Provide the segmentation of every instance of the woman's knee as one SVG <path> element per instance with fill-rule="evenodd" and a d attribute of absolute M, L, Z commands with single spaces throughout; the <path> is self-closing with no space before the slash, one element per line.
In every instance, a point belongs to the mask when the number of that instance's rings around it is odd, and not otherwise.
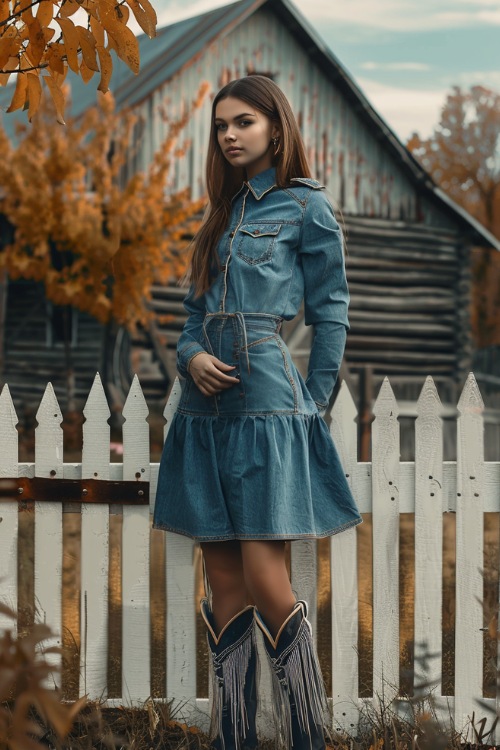
<path fill-rule="evenodd" d="M 275 542 L 242 542 L 242 552 L 243 570 L 246 586 L 256 599 L 264 597 L 280 597 L 291 598 L 291 588 L 285 558 L 285 542 L 277 541 Z"/>
<path fill-rule="evenodd" d="M 227 542 L 215 543 L 201 543 L 207 576 L 214 596 L 221 596 L 225 594 L 230 594 L 245 588 L 245 582 L 240 547 L 238 542 Z"/>

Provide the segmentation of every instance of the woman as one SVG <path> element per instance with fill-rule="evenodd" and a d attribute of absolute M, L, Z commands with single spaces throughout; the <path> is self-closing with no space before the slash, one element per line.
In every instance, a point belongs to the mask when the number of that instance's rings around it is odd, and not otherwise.
<path fill-rule="evenodd" d="M 170 426 L 160 465 L 154 525 L 200 541 L 212 597 L 201 604 L 214 668 L 214 748 L 256 748 L 256 661 L 254 622 L 261 630 L 274 677 L 274 703 L 280 738 L 286 748 L 297 750 L 325 748 L 324 726 L 326 697 L 313 644 L 306 603 L 295 599 L 285 566 L 285 540 L 329 536 L 362 522 L 323 416 L 335 384 L 345 345 L 349 296 L 345 276 L 342 233 L 322 186 L 311 176 L 298 126 L 285 95 L 272 80 L 255 74 L 229 83 L 214 97 L 206 172 L 209 206 L 194 245 L 190 269 L 191 287 L 184 303 L 189 316 L 178 342 L 178 370 L 185 379 L 179 406 Z M 282 321 L 295 317 L 304 298 L 306 324 L 314 324 L 314 337 L 306 382 L 299 374 L 279 333 Z"/>

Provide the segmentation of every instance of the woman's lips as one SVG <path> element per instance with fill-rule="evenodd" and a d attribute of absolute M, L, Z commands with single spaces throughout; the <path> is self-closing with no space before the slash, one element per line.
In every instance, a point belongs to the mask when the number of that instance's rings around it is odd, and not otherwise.
<path fill-rule="evenodd" d="M 226 150 L 226 153 L 229 155 L 236 155 L 240 153 L 243 149 L 239 148 L 230 148 Z"/>

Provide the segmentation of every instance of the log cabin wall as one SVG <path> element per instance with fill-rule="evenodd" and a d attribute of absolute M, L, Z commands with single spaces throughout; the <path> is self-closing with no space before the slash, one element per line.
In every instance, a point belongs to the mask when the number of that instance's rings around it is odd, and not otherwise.
<path fill-rule="evenodd" d="M 469 263 L 458 233 L 414 224 L 347 217 L 348 252 L 346 266 L 351 297 L 348 359 L 351 372 L 370 365 L 374 373 L 403 379 L 424 378 L 429 374 L 440 380 L 465 378 L 471 358 L 471 344 L 468 327 L 469 281 Z M 461 308 L 467 313 L 466 319 L 457 313 Z"/>
<path fill-rule="evenodd" d="M 66 409 L 67 403 L 66 372 L 64 349 L 57 312 L 45 297 L 42 284 L 23 279 L 9 280 L 5 327 L 5 362 L 3 379 L 8 385 L 16 407 L 21 407 L 19 417 L 24 407 L 31 411 L 38 406 L 47 384 L 51 382 L 61 406 Z M 102 367 L 103 341 L 105 330 L 97 320 L 74 309 L 71 314 L 72 331 L 71 352 L 75 372 L 74 393 L 79 405 L 87 395 L 97 370 Z"/>
<path fill-rule="evenodd" d="M 463 245 L 459 232 L 409 223 L 347 217 L 348 249 L 346 267 L 351 297 L 350 314 L 351 328 L 347 338 L 346 358 L 353 387 L 361 398 L 361 383 L 371 374 L 372 399 L 376 397 L 384 376 L 388 376 L 401 408 L 401 455 L 403 460 L 412 460 L 414 456 L 414 420 L 416 416 L 416 404 L 427 375 L 433 377 L 445 408 L 444 423 L 444 460 L 456 460 L 456 410 L 454 406 L 471 366 L 472 344 L 470 333 L 470 248 Z"/>

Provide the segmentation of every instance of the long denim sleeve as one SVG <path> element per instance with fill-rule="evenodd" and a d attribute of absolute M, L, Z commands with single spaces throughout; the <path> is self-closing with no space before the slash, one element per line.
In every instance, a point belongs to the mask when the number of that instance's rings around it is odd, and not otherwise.
<path fill-rule="evenodd" d="M 304 278 L 304 292 L 305 324 L 314 326 L 314 337 L 309 361 L 306 386 L 321 412 L 327 407 L 336 382 L 345 347 L 346 333 L 349 328 L 348 316 L 349 294 L 346 280 L 342 231 L 336 220 L 332 207 L 325 193 L 317 190 L 311 192 L 304 215 L 301 240 L 300 253 Z"/>
<path fill-rule="evenodd" d="M 177 344 L 177 369 L 182 376 L 186 377 L 187 372 L 190 361 L 196 354 L 206 351 L 204 347 L 201 343 L 203 339 L 203 333 L 202 328 L 206 310 L 205 295 L 196 298 L 194 294 L 194 287 L 193 284 L 184 300 L 183 304 L 189 316 L 185 324 Z"/>

